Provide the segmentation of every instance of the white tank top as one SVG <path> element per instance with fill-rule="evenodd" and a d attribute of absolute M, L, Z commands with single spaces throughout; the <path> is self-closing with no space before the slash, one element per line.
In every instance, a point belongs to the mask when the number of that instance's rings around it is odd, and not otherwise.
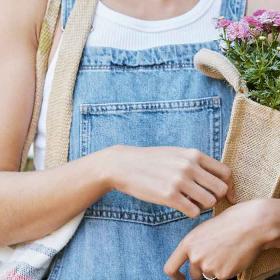
<path fill-rule="evenodd" d="M 221 8 L 222 0 L 200 0 L 193 9 L 184 14 L 170 19 L 153 21 L 137 19 L 114 11 L 103 4 L 99 1 L 96 11 L 96 15 L 94 21 L 94 29 L 90 34 L 87 43 L 87 47 L 107 47 L 131 50 L 139 50 L 167 45 L 182 44 L 186 44 L 211 41 L 218 39 L 219 36 L 214 24 L 214 19 L 219 17 Z M 44 165 L 46 142 L 46 128 L 47 106 L 50 93 L 60 46 L 60 43 L 47 72 L 44 89 L 43 100 L 34 147 L 34 162 L 36 170 L 44 170 Z"/>

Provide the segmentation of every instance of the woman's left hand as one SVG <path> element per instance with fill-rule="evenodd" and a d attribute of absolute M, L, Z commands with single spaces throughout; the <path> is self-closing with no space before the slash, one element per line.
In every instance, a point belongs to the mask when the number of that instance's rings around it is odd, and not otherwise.
<path fill-rule="evenodd" d="M 190 261 L 190 273 L 193 280 L 202 279 L 202 273 L 210 278 L 225 279 L 230 279 L 250 266 L 250 265 L 262 250 L 266 249 L 270 243 L 279 238 L 279 228 L 275 224 L 273 216 L 279 211 L 280 201 L 275 199 L 268 199 L 266 200 L 255 200 L 238 204 L 231 207 L 216 217 L 205 222 L 194 229 L 182 240 L 165 265 L 164 270 L 166 274 L 175 280 L 185 279 L 183 274 L 179 272 L 180 267 L 188 260 Z M 277 206 L 277 210 L 273 207 L 273 205 Z"/>

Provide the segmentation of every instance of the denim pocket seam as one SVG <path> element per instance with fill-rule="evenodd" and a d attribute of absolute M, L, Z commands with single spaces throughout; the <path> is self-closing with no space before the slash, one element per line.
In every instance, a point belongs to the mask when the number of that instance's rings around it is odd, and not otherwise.
<path fill-rule="evenodd" d="M 215 108 L 220 108 L 220 99 L 217 95 L 213 97 L 197 99 L 183 100 L 158 101 L 141 102 L 125 103 L 119 103 L 97 104 L 80 104 L 80 113 L 83 115 L 108 114 L 112 113 L 139 112 L 160 112 L 176 110 L 177 111 L 195 110 Z"/>
<path fill-rule="evenodd" d="M 211 118 L 209 118 L 209 128 L 211 129 L 211 133 L 212 137 L 210 137 L 209 147 L 209 151 L 211 151 L 211 156 L 217 160 L 219 160 L 221 156 L 221 146 L 222 148 L 221 139 L 221 110 L 218 108 L 213 108 L 210 113 L 211 113 Z"/>
<path fill-rule="evenodd" d="M 107 65 L 87 65 L 81 64 L 81 66 L 79 70 L 80 72 L 87 71 L 115 71 L 128 72 L 153 71 L 155 70 L 170 71 L 182 69 L 186 69 L 195 70 L 193 63 L 175 64 L 171 64 L 171 65 L 163 63 L 164 64 L 150 65 L 129 65 L 131 66 L 125 65 L 119 65 L 115 64 Z"/>
<path fill-rule="evenodd" d="M 80 124 L 80 145 L 80 155 L 81 157 L 86 156 L 90 148 L 90 136 L 89 138 L 91 127 L 91 122 L 88 118 L 83 115 L 81 115 Z"/>
<path fill-rule="evenodd" d="M 80 152 L 81 156 L 85 156 L 92 150 L 91 141 L 92 120 L 100 115 L 107 115 L 130 114 L 142 112 L 153 112 L 161 114 L 175 111 L 180 112 L 198 112 L 202 110 L 206 110 L 208 114 L 209 123 L 208 121 L 209 131 L 208 142 L 210 155 L 217 159 L 219 159 L 221 152 L 221 98 L 218 96 L 214 96 L 197 99 L 182 100 L 160 101 L 136 102 L 119 103 L 97 104 L 81 104 L 79 110 L 80 108 Z M 115 220 L 127 222 L 138 223 L 154 226 L 186 218 L 183 214 L 174 209 L 165 213 L 148 212 L 135 213 L 134 209 L 127 209 L 122 207 L 118 210 L 113 208 L 107 209 L 98 208 L 105 205 L 96 205 L 87 209 L 85 216 L 85 218 L 92 219 Z"/>
<path fill-rule="evenodd" d="M 157 215 L 147 214 L 138 214 L 130 213 L 129 211 L 125 212 L 118 211 L 104 210 L 97 210 L 89 208 L 86 212 L 84 218 L 89 219 L 110 220 L 127 222 L 143 224 L 150 226 L 156 226 L 165 224 L 171 222 L 177 221 L 183 219 L 191 219 L 180 212 L 176 210 L 161 215 L 161 216 Z M 201 212 L 201 215 L 206 214 L 212 211 L 212 209 L 208 209 Z"/>
<path fill-rule="evenodd" d="M 214 128 L 213 135 L 213 141 L 214 145 L 213 150 L 214 151 L 213 156 L 216 160 L 219 160 L 221 156 L 222 151 L 221 134 L 221 110 L 215 110 L 213 117 L 213 130 Z"/>

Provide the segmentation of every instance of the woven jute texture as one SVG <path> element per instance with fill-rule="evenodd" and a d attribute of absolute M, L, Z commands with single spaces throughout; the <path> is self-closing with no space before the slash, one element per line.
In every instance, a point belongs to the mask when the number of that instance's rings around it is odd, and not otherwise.
<path fill-rule="evenodd" d="M 64 32 L 63 39 L 60 50 L 54 76 L 53 84 L 48 106 L 47 119 L 47 150 L 45 164 L 46 168 L 51 168 L 64 164 L 68 159 L 68 154 L 70 131 L 72 116 L 72 96 L 80 61 L 85 44 L 92 26 L 92 20 L 95 12 L 96 2 L 95 0 L 80 0 L 75 2 L 75 6 L 70 16 Z"/>
<path fill-rule="evenodd" d="M 236 68 L 231 64 L 229 60 L 220 54 L 212 51 L 203 49 L 195 56 L 195 64 L 198 69 L 208 76 L 219 79 L 225 79 L 232 85 L 237 92 L 233 106 L 231 120 L 223 154 L 222 161 L 232 168 L 234 186 L 238 203 L 249 200 L 261 198 L 280 198 L 280 112 L 261 105 L 247 98 L 242 92 L 246 91 L 240 80 L 240 76 Z M 280 271 L 280 249 L 274 249 L 263 252 L 251 267 L 237 277 L 240 280 L 262 280 Z M 230 206 L 229 201 L 223 200 L 213 209 L 216 216 Z"/>
<path fill-rule="evenodd" d="M 40 34 L 39 43 L 36 59 L 36 88 L 34 102 L 33 111 L 28 133 L 24 146 L 22 154 L 21 167 L 21 171 L 24 171 L 28 154 L 30 147 L 34 140 L 37 130 L 38 121 L 41 107 L 45 77 L 48 66 L 48 61 L 56 27 L 58 21 L 60 8 L 61 4 L 61 0 L 50 0 L 48 4 L 47 10 L 42 26 Z"/>
<path fill-rule="evenodd" d="M 62 45 L 61 45 L 51 94 L 48 107 L 47 120 L 47 142 L 45 166 L 48 168 L 58 166 L 68 161 L 68 154 L 69 138 L 72 115 L 72 94 L 81 57 L 87 37 L 92 26 L 92 22 L 97 0 L 77 0 L 73 12 L 70 16 L 64 32 Z M 48 66 L 49 56 L 55 32 L 59 17 L 61 4 L 61 0 L 50 0 L 48 6 L 45 18 L 43 22 L 39 42 L 36 60 L 36 89 L 32 116 L 27 136 L 22 153 L 21 167 L 21 171 L 24 171 L 29 149 L 34 140 L 36 134 L 42 101 L 45 78 Z"/>

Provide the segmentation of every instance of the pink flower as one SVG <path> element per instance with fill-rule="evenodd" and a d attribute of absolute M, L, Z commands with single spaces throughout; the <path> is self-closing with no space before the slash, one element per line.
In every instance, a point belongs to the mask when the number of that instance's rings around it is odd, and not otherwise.
<path fill-rule="evenodd" d="M 262 28 L 262 24 L 258 18 L 251 16 L 246 16 L 241 20 L 249 24 L 250 27 L 252 27 L 260 29 Z"/>
<path fill-rule="evenodd" d="M 273 24 L 275 20 L 279 18 L 280 17 L 280 13 L 276 11 L 275 11 L 270 10 L 266 11 L 261 15 L 258 17 L 259 21 L 263 24 Z"/>
<path fill-rule="evenodd" d="M 251 34 L 249 24 L 246 22 L 242 21 L 240 22 L 233 22 L 226 28 L 227 36 L 230 41 L 235 41 L 233 40 L 238 39 L 245 40 L 251 38 Z"/>
<path fill-rule="evenodd" d="M 249 25 L 251 34 L 255 37 L 260 35 L 264 30 L 263 25 L 257 17 L 249 16 L 245 16 L 241 21 L 245 22 L 246 23 Z"/>
<path fill-rule="evenodd" d="M 280 12 L 278 11 L 268 10 L 264 12 L 264 13 L 257 17 L 259 21 L 263 24 L 263 30 L 267 32 L 271 32 L 273 26 L 279 27 L 280 25 L 279 21 L 280 17 Z"/>
<path fill-rule="evenodd" d="M 280 27 L 280 16 L 278 19 L 277 17 L 274 21 L 274 24 L 272 25 L 279 27 Z"/>
<path fill-rule="evenodd" d="M 280 27 L 280 12 L 277 12 L 274 19 L 273 25 L 275 26 Z"/>
<path fill-rule="evenodd" d="M 221 19 L 218 19 L 216 26 L 216 28 L 225 28 L 229 26 L 232 22 L 231 20 L 223 18 L 219 18 Z"/>
<path fill-rule="evenodd" d="M 253 13 L 254 18 L 255 17 L 259 17 L 260 16 L 265 12 L 267 11 L 264 9 L 259 9 L 257 10 Z"/>

